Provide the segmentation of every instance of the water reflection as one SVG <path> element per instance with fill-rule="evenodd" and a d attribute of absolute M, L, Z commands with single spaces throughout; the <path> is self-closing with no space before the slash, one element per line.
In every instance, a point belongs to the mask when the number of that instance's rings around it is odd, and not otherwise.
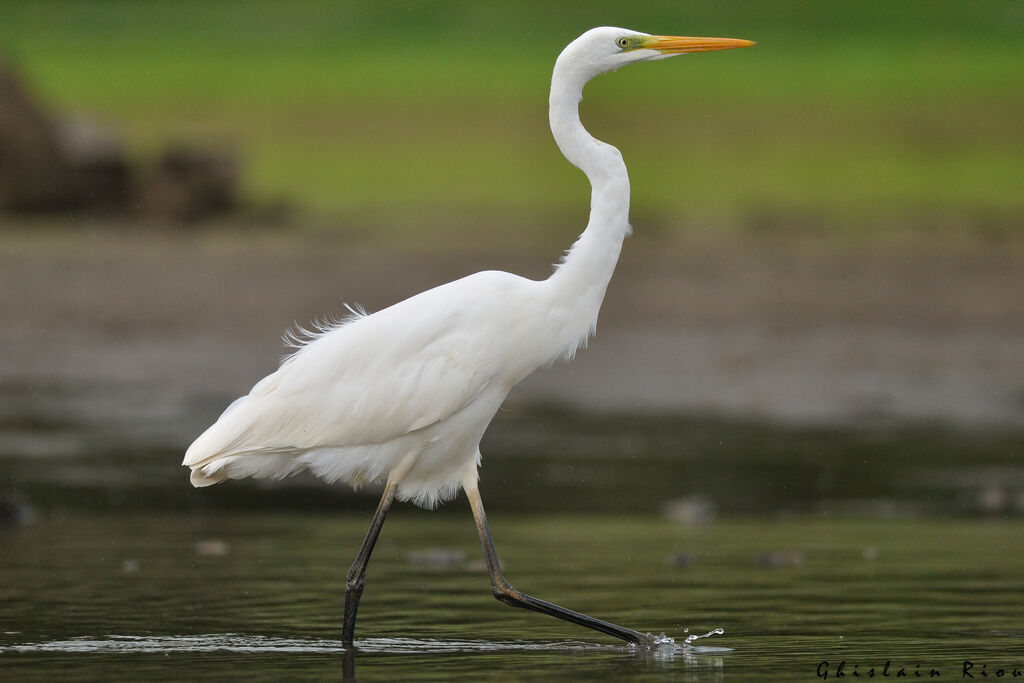
<path fill-rule="evenodd" d="M 576 657 L 597 653 L 604 655 L 617 654 L 638 661 L 670 666 L 678 660 L 686 667 L 721 672 L 723 664 L 720 655 L 731 650 L 727 649 L 666 642 L 650 648 L 627 645 L 604 645 L 575 641 L 538 642 L 518 641 L 449 640 L 402 638 L 372 638 L 361 640 L 355 648 L 344 649 L 340 640 L 329 640 L 275 637 L 229 633 L 221 634 L 212 633 L 193 636 L 148 636 L 110 635 L 99 638 L 79 637 L 62 640 L 24 643 L 0 648 L 0 653 L 83 655 L 206 655 L 210 654 L 251 655 L 331 655 L 338 662 L 345 680 L 357 680 L 357 665 L 361 657 L 380 655 L 412 655 L 429 656 L 461 654 L 486 654 L 499 652 L 522 653 L 544 653 L 559 657 Z"/>
<path fill-rule="evenodd" d="M 191 636 L 108 635 L 99 638 L 83 637 L 41 642 L 31 642 L 0 647 L 0 652 L 52 652 L 75 653 L 99 652 L 118 653 L 201 653 L 220 652 L 243 653 L 326 653 L 341 654 L 344 650 L 341 640 L 289 638 L 233 633 L 210 633 Z M 423 639 L 392 637 L 360 639 L 353 650 L 368 654 L 436 654 L 508 651 L 531 651 L 577 653 L 593 652 L 620 653 L 645 659 L 670 661 L 676 657 L 726 653 L 730 648 L 713 647 L 663 642 L 650 647 L 599 644 L 579 641 L 557 641 L 549 642 Z M 722 634 L 723 630 L 717 629 L 716 634 Z"/>

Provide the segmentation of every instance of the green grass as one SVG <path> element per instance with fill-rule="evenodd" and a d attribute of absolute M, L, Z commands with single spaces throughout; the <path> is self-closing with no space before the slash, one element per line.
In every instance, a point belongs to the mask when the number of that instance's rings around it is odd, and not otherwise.
<path fill-rule="evenodd" d="M 760 41 L 755 49 L 687 57 L 624 69 L 589 86 L 582 116 L 594 134 L 622 148 L 632 171 L 635 212 L 671 229 L 707 223 L 713 226 L 785 225 L 791 216 L 822 227 L 863 232 L 903 224 L 926 228 L 937 220 L 969 232 L 983 222 L 1024 231 L 1024 69 L 1019 68 L 1024 9 L 1018 2 L 886 3 L 789 1 L 768 3 L 659 3 L 636 10 L 621 2 L 511 3 L 499 7 L 466 3 L 247 2 L 0 2 L 0 45 L 22 65 L 47 100 L 64 110 L 84 110 L 119 129 L 135 154 L 146 155 L 171 139 L 233 145 L 245 159 L 245 191 L 256 200 L 280 198 L 325 214 L 387 218 L 379 224 L 418 226 L 426 215 L 563 215 L 584 210 L 588 192 L 581 175 L 561 160 L 546 129 L 546 88 L 554 58 L 565 42 L 590 25 L 609 23 L 666 33 L 732 35 Z"/>

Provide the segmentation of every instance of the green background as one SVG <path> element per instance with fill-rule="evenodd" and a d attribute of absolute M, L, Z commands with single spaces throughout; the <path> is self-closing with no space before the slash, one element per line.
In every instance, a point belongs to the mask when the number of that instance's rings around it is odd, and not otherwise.
<path fill-rule="evenodd" d="M 754 49 L 695 55 L 624 69 L 592 83 L 581 113 L 591 132 L 624 150 L 634 187 L 634 222 L 652 232 L 697 229 L 806 229 L 848 232 L 946 230 L 1002 235 L 1022 229 L 1024 164 L 1024 4 L 1008 1 L 864 3 L 785 0 L 777 2 L 520 2 L 508 4 L 445 2 L 0 2 L 0 47 L 25 71 L 46 100 L 66 112 L 83 112 L 123 134 L 132 153 L 143 158 L 171 140 L 235 148 L 244 161 L 244 191 L 252 201 L 280 201 L 385 235 L 430 230 L 432 234 L 485 239 L 489 228 L 535 230 L 584 212 L 588 194 L 584 177 L 561 159 L 546 126 L 546 99 L 551 66 L 561 47 L 588 27 L 610 23 L 652 33 L 743 37 L 759 42 Z"/>

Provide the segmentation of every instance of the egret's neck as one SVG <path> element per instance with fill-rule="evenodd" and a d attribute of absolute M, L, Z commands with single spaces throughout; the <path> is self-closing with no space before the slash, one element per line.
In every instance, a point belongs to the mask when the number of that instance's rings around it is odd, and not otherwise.
<path fill-rule="evenodd" d="M 552 79 L 549 115 L 551 129 L 557 144 L 566 158 L 585 173 L 592 186 L 590 218 L 587 227 L 548 281 L 552 299 L 554 332 L 562 352 L 570 356 L 595 330 L 599 310 L 619 255 L 623 239 L 629 234 L 629 180 L 621 154 L 616 148 L 592 137 L 579 121 L 578 107 L 584 86 L 591 76 L 561 58 L 556 64 Z"/>

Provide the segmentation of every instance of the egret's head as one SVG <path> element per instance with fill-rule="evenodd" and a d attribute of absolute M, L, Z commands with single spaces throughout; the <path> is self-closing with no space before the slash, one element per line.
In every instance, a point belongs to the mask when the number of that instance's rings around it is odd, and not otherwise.
<path fill-rule="evenodd" d="M 588 78 L 613 70 L 630 63 L 661 59 L 685 53 L 729 49 L 755 45 L 749 40 L 726 38 L 660 36 L 614 27 L 600 27 L 589 30 L 567 46 L 558 59 L 565 65 L 572 65 Z"/>

